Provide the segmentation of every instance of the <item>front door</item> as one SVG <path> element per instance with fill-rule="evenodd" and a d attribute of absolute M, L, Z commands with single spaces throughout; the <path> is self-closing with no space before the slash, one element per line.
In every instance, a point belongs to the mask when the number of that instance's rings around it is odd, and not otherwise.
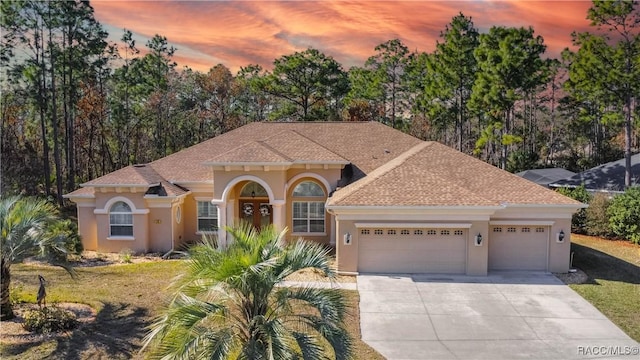
<path fill-rule="evenodd" d="M 263 227 L 272 223 L 272 206 L 268 204 L 268 200 L 253 199 L 251 200 L 240 200 L 240 218 L 252 224 L 255 228 L 259 230 Z"/>

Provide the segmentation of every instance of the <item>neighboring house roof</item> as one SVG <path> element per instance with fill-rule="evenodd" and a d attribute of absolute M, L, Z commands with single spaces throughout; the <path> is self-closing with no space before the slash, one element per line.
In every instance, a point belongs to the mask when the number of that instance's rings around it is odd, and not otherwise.
<path fill-rule="evenodd" d="M 337 191 L 329 201 L 327 206 L 500 206 L 508 204 L 515 205 L 582 205 L 576 201 L 523 179 L 437 142 L 425 142 L 416 146 L 395 160 L 371 173 L 365 178 L 351 185 Z"/>
<path fill-rule="evenodd" d="M 517 175 L 535 183 L 544 186 L 548 186 L 548 184 L 570 177 L 576 174 L 576 173 L 570 171 L 562 168 L 545 168 L 541 169 L 532 169 L 523 171 L 516 174 Z"/>
<path fill-rule="evenodd" d="M 552 187 L 567 187 L 574 188 L 584 184 L 586 190 L 594 192 L 600 191 L 607 192 L 623 192 L 625 188 L 625 158 L 615 161 L 600 165 L 562 180 L 558 180 L 548 185 Z M 640 153 L 631 156 L 631 180 L 632 186 L 640 186 Z"/>

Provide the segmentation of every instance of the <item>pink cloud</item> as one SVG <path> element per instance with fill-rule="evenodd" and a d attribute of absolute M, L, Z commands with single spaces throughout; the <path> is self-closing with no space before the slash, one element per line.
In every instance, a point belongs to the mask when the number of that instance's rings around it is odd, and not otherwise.
<path fill-rule="evenodd" d="M 399 38 L 412 50 L 432 51 L 441 31 L 460 12 L 472 17 L 476 26 L 484 32 L 494 25 L 534 27 L 536 34 L 543 35 L 550 56 L 558 56 L 562 49 L 571 45 L 570 32 L 587 30 L 590 22 L 584 18 L 591 2 L 507 1 L 295 1 L 266 2 L 258 1 L 183 1 L 149 2 L 93 1 L 97 20 L 112 28 L 126 28 L 143 37 L 149 38 L 156 34 L 164 35 L 177 49 L 176 58 L 180 66 L 187 65 L 202 72 L 221 62 L 234 71 L 251 63 L 257 63 L 269 69 L 275 58 L 311 47 L 315 47 L 340 61 L 345 68 L 355 65 L 362 65 L 369 56 L 373 55 L 375 46 L 390 39 Z M 110 34 L 115 41 L 122 34 Z"/>

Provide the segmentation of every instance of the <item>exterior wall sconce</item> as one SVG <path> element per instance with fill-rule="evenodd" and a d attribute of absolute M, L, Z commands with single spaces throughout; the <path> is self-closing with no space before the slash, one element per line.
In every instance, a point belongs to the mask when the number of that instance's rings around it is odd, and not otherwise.
<path fill-rule="evenodd" d="M 343 239 L 344 245 L 351 245 L 352 239 L 352 235 L 348 232 L 344 234 Z"/>
<path fill-rule="evenodd" d="M 559 243 L 563 243 L 565 238 L 565 234 L 563 230 L 561 230 L 557 235 L 556 242 Z"/>
<path fill-rule="evenodd" d="M 475 237 L 475 246 L 482 246 L 482 243 L 483 239 L 481 233 L 478 233 Z"/>
<path fill-rule="evenodd" d="M 252 191 L 251 193 L 251 197 L 254 198 L 255 198 L 256 194 L 255 191 Z"/>

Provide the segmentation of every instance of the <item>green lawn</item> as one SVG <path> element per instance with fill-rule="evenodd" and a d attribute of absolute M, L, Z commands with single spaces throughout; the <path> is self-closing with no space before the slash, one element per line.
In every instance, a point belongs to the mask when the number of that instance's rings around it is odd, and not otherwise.
<path fill-rule="evenodd" d="M 12 287 L 15 293 L 11 295 L 27 302 L 34 302 L 38 287 L 37 275 L 41 274 L 48 280 L 47 299 L 48 303 L 59 302 L 76 302 L 91 305 L 97 312 L 97 317 L 94 323 L 83 326 L 69 334 L 55 337 L 36 336 L 20 344 L 0 344 L 0 359 L 40 359 L 44 358 L 59 359 L 120 359 L 145 358 L 139 352 L 146 328 L 162 306 L 165 298 L 164 291 L 172 278 L 178 274 L 185 263 L 180 260 L 167 260 L 154 262 L 81 268 L 77 268 L 78 278 L 74 280 L 62 269 L 33 265 L 12 265 Z M 385 359 L 360 340 L 358 303 L 359 299 L 356 291 L 346 291 L 351 307 L 347 325 L 350 333 L 356 341 L 355 359 Z"/>
<path fill-rule="evenodd" d="M 574 254 L 574 266 L 584 271 L 589 277 L 586 284 L 573 284 L 569 286 L 591 303 L 636 341 L 640 341 L 640 246 L 628 242 L 605 240 L 600 238 L 576 235 L 572 235 L 572 250 Z"/>

